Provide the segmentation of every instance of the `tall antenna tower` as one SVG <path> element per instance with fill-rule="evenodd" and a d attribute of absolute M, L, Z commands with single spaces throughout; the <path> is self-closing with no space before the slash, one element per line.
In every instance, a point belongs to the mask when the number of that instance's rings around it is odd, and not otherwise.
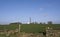
<path fill-rule="evenodd" d="M 30 20 L 30 25 L 31 23 L 31 17 L 29 18 Z"/>

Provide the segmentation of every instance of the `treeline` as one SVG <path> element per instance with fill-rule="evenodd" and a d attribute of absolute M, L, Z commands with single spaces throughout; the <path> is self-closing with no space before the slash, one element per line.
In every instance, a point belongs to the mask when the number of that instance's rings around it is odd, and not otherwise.
<path fill-rule="evenodd" d="M 45 23 L 39 22 L 41 23 L 36 22 L 24 23 L 19 22 L 9 23 L 12 24 L 53 24 L 52 21 L 48 21 L 47 23 L 43 22 Z"/>

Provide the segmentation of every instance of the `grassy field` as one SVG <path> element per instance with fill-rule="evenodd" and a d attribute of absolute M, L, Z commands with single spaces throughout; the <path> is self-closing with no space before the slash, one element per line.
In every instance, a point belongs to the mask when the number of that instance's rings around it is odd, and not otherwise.
<path fill-rule="evenodd" d="M 33 24 L 35 25 L 31 24 L 29 25 L 25 24 L 27 25 L 22 25 L 21 27 L 21 31 L 30 32 L 45 32 L 47 26 L 48 27 L 52 27 L 53 29 L 60 28 L 60 25 L 56 24 L 58 25 L 53 24 L 55 25 L 45 25 Z"/>
<path fill-rule="evenodd" d="M 21 32 L 44 32 L 47 26 L 48 27 L 52 27 L 53 29 L 60 28 L 60 24 L 54 24 L 50 25 L 46 24 L 46 25 L 41 24 L 43 25 L 39 24 L 21 24 Z M 14 24 L 10 25 L 0 25 L 0 30 L 13 30 L 19 27 L 18 25 L 12 25 Z"/>
<path fill-rule="evenodd" d="M 46 24 L 21 24 L 21 28 L 20 26 L 21 30 L 21 32 L 25 32 L 30 33 L 30 32 L 37 33 L 41 33 L 46 31 L 46 27 L 52 27 L 54 29 L 59 28 L 60 30 L 60 24 L 50 24 L 52 25 Z M 10 25 L 0 25 L 0 30 L 13 30 L 20 27 L 19 26 L 18 24 L 12 24 Z M 6 37 L 5 33 L 4 35 L 2 35 L 0 34 L 0 37 Z M 9 36 L 12 37 L 16 37 L 13 35 Z"/>

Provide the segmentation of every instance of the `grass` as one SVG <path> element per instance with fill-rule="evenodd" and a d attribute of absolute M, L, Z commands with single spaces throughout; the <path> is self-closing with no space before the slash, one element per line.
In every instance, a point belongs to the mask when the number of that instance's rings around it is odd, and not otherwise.
<path fill-rule="evenodd" d="M 53 25 L 45 24 L 47 25 L 39 24 L 22 24 L 21 27 L 21 32 L 25 32 L 30 33 L 30 32 L 37 33 L 45 32 L 47 26 L 48 27 L 52 27 L 53 29 L 60 28 L 60 24 L 51 24 Z M 0 25 L 0 30 L 13 30 L 19 27 L 19 25 L 12 24 L 10 25 Z M 6 35 L 5 34 L 1 35 L 0 33 L 0 37 L 6 37 Z M 15 35 L 11 35 L 10 37 L 15 37 Z"/>
<path fill-rule="evenodd" d="M 54 28 L 52 29 L 60 28 L 60 24 L 47 25 L 42 25 L 44 24 L 40 25 L 42 24 L 22 24 L 21 27 L 21 32 L 44 32 L 46 28 L 47 27 L 49 27 L 47 26 Z M 0 30 L 13 30 L 19 27 L 18 25 L 12 25 L 14 24 L 10 25 L 0 25 Z"/>

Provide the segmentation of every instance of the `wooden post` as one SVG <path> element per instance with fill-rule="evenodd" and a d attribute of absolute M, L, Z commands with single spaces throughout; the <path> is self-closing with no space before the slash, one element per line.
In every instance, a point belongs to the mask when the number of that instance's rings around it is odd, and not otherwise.
<path fill-rule="evenodd" d="M 19 32 L 20 34 L 21 25 L 19 23 Z"/>

